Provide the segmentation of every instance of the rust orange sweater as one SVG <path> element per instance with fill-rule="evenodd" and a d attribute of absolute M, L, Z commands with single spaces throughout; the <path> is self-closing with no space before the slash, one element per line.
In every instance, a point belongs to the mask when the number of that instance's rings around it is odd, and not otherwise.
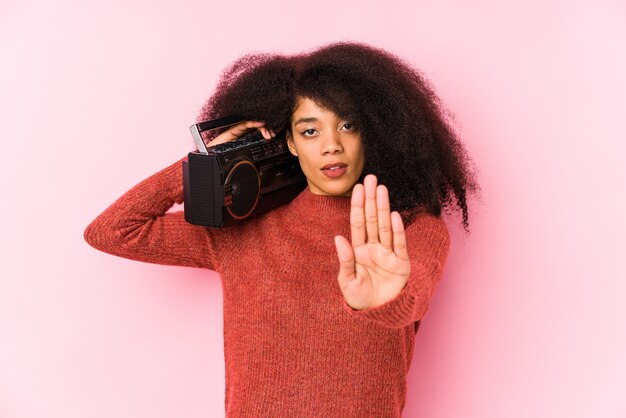
<path fill-rule="evenodd" d="M 314 195 L 307 188 L 291 202 L 270 212 L 236 225 L 219 229 L 207 228 L 186 223 L 182 212 L 167 212 L 175 203 L 183 203 L 182 166 L 180 160 L 141 182 L 123 195 L 94 220 L 85 230 L 85 240 L 96 249 L 122 257 L 152 263 L 207 268 L 218 272 L 222 280 L 224 307 L 224 342 L 226 387 L 225 402 L 226 417 L 400 417 L 406 400 L 406 379 L 413 352 L 415 334 L 443 271 L 449 248 L 449 234 L 443 219 L 422 212 L 406 229 L 411 271 L 407 284 L 396 298 L 380 306 L 358 311 L 347 306 L 337 282 L 339 267 L 334 241 L 335 234 L 350 238 L 350 198 Z"/>

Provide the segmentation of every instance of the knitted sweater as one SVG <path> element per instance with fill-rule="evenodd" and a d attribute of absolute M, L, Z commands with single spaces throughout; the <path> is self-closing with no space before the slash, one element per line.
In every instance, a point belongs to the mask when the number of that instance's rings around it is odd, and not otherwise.
<path fill-rule="evenodd" d="M 350 240 L 350 197 L 314 195 L 307 187 L 290 203 L 235 225 L 216 229 L 185 223 L 183 212 L 167 212 L 174 204 L 183 202 L 182 159 L 139 183 L 113 203 L 85 229 L 84 239 L 96 249 L 125 258 L 153 263 L 204 268 L 218 272 L 222 280 L 223 300 L 225 375 L 226 379 L 225 408 L 228 417 L 400 417 L 406 400 L 406 379 L 413 352 L 415 335 L 443 271 L 449 248 L 449 236 L 444 220 L 422 211 L 413 223 L 405 227 L 411 271 L 407 284 L 395 298 L 382 305 L 355 311 L 347 305 L 337 282 L 339 267 L 334 241 L 334 235 L 342 235 Z"/>

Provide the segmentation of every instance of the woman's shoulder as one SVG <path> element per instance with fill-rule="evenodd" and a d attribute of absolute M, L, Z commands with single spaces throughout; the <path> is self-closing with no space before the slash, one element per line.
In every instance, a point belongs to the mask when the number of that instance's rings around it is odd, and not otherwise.
<path fill-rule="evenodd" d="M 433 242 L 438 242 L 448 247 L 450 240 L 450 236 L 447 224 L 442 215 L 434 215 L 425 209 L 420 209 L 413 213 L 410 223 L 406 224 L 405 227 L 408 245 L 421 243 L 426 241 Z"/>

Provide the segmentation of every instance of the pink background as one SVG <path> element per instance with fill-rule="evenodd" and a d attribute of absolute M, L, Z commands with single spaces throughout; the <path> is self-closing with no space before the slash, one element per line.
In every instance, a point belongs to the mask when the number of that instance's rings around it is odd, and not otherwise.
<path fill-rule="evenodd" d="M 478 169 L 484 202 L 471 204 L 471 235 L 463 236 L 456 217 L 448 218 L 453 240 L 448 267 L 417 337 L 404 416 L 437 418 L 626 417 L 626 270 L 624 266 L 626 117 L 626 7 L 622 1 L 540 1 L 334 2 L 232 2 L 68 1 L 60 2 L 4 0 L 0 3 L 0 111 L 2 218 L 0 278 L 0 416 L 6 418 L 223 417 L 224 377 L 220 277 L 209 271 L 138 263 L 97 252 L 82 240 L 85 226 L 132 185 L 185 155 L 193 147 L 188 128 L 213 89 L 221 70 L 236 57 L 251 51 L 296 52 L 334 40 L 366 41 L 402 56 L 425 72 L 450 110 Z"/>

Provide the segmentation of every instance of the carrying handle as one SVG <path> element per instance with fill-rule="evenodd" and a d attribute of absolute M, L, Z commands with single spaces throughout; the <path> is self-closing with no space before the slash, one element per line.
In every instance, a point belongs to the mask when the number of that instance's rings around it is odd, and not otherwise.
<path fill-rule="evenodd" d="M 202 132 L 226 127 L 237 124 L 247 119 L 240 116 L 232 115 L 198 123 L 190 126 L 189 128 L 198 149 L 199 153 L 206 155 L 208 154 L 208 150 L 201 135 Z"/>

